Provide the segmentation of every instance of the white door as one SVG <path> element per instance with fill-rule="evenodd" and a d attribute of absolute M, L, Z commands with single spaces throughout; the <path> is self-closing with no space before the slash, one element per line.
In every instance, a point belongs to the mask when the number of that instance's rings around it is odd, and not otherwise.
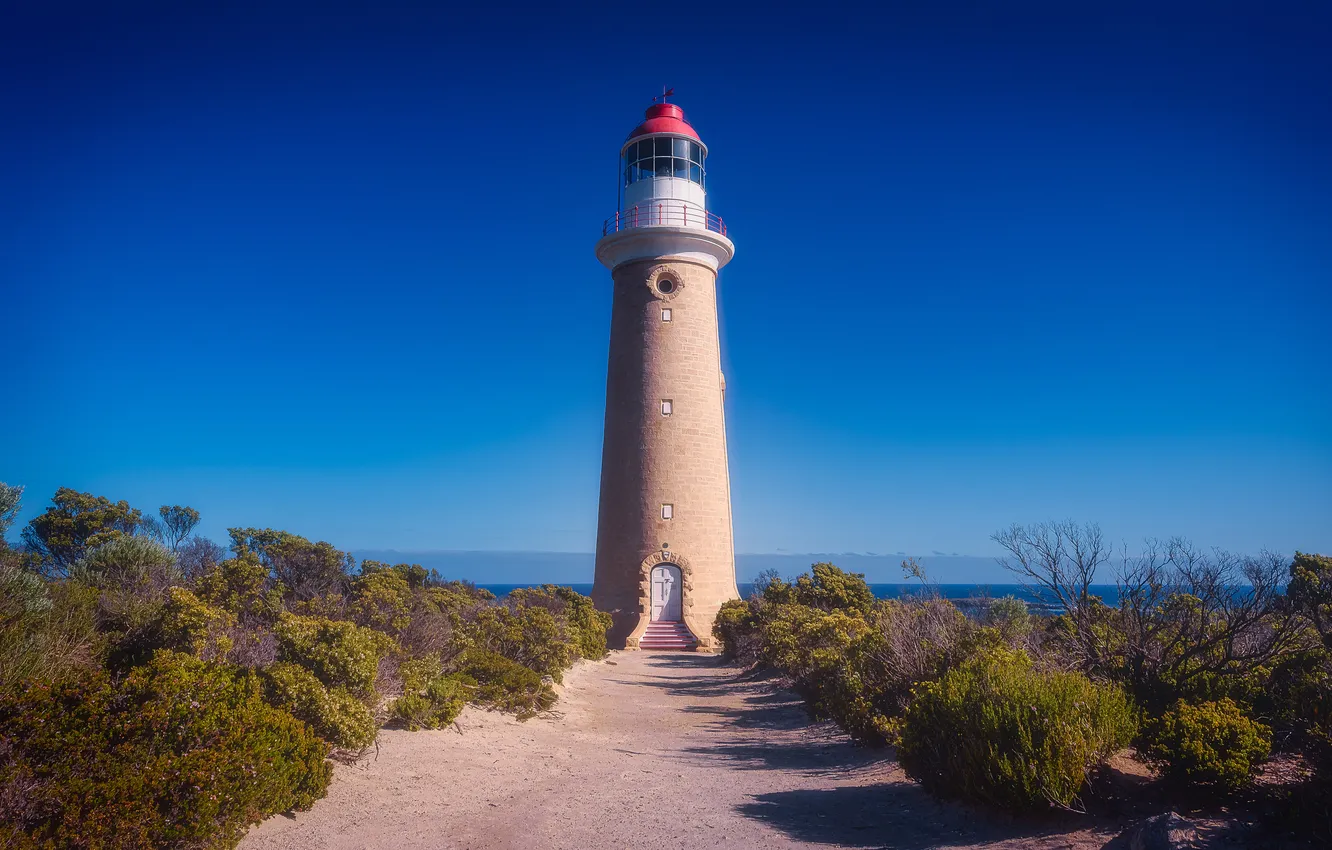
<path fill-rule="evenodd" d="M 680 568 L 670 565 L 662 564 L 653 568 L 651 574 L 651 621 L 679 622 L 682 618 Z"/>

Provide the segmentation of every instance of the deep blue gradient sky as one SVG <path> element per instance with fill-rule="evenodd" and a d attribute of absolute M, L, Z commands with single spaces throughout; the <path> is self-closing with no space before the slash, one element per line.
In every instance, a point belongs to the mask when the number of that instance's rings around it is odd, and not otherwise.
<path fill-rule="evenodd" d="M 989 533 L 1010 523 L 1069 517 L 1098 521 L 1116 540 L 1180 534 L 1230 550 L 1332 550 L 1332 48 L 1332 8 L 1325 3 L 1062 4 L 921 4 L 913 11 L 816 4 L 792 8 L 513 5 L 55 2 L 8 7 L 0 34 L 0 271 L 7 342 L 0 480 L 28 485 L 26 519 L 62 484 L 153 507 L 164 502 L 194 504 L 217 539 L 228 525 L 275 525 L 351 548 L 592 551 L 611 289 L 591 250 L 614 206 L 618 146 L 665 83 L 710 147 L 710 206 L 727 220 L 738 254 L 722 274 L 721 301 L 737 550 L 745 552 L 994 552 Z"/>

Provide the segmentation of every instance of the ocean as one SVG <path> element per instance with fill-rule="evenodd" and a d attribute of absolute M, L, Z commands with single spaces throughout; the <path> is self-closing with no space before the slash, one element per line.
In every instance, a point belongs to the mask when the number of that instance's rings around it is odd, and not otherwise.
<path fill-rule="evenodd" d="M 1046 604 L 1019 585 L 1009 584 L 942 584 L 936 586 L 939 593 L 963 609 L 976 606 L 983 600 L 1011 595 L 1026 601 L 1034 613 L 1054 613 L 1058 607 Z M 917 583 L 898 583 L 884 584 L 877 583 L 868 585 L 877 598 L 888 599 L 921 594 L 923 588 Z M 1108 605 L 1115 606 L 1118 600 L 1115 585 L 1092 585 L 1092 592 Z M 541 584 L 477 584 L 500 598 L 516 588 L 537 587 Z M 590 583 L 564 584 L 583 595 L 590 595 L 592 587 Z M 748 597 L 753 591 L 752 583 L 739 583 L 738 588 L 742 596 Z"/>

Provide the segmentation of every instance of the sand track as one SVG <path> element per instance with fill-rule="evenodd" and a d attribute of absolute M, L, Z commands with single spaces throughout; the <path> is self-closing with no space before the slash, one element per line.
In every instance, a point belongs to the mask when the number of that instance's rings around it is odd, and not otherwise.
<path fill-rule="evenodd" d="M 888 847 L 1099 848 L 1111 837 L 1076 817 L 1029 824 L 934 801 L 906 779 L 889 754 L 858 749 L 828 724 L 810 724 L 796 697 L 712 657 L 689 654 L 614 653 L 608 663 L 582 663 L 568 673 L 556 715 L 526 721 L 468 708 L 458 720 L 459 731 L 381 733 L 379 752 L 355 766 L 338 766 L 329 794 L 308 812 L 272 818 L 252 830 L 239 846 L 244 850 L 275 848 L 414 850 L 421 848 L 661 848 L 842 846 L 855 848 Z"/>

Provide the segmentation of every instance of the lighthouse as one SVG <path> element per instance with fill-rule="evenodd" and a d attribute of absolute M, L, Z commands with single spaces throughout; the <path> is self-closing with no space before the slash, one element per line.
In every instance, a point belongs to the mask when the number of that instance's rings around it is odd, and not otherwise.
<path fill-rule="evenodd" d="M 598 608 L 611 614 L 610 646 L 634 649 L 710 649 L 714 644 L 711 626 L 722 603 L 739 596 L 736 586 L 717 306 L 717 273 L 733 256 L 734 248 L 722 219 L 707 209 L 707 149 L 680 107 L 663 99 L 651 106 L 620 148 L 618 210 L 605 221 L 595 255 L 610 271 L 613 283 L 612 308 L 593 600 Z"/>

